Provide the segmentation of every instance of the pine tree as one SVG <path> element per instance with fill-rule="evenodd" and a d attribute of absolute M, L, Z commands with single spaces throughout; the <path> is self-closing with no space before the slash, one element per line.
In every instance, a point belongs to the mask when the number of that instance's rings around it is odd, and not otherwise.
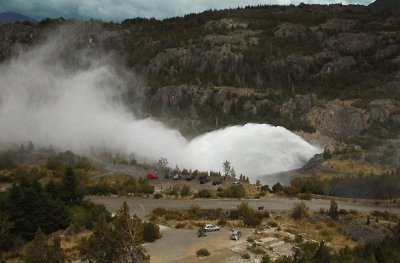
<path fill-rule="evenodd" d="M 11 237 L 11 233 L 10 233 L 13 226 L 13 224 L 9 219 L 9 215 L 4 211 L 0 211 L 0 262 L 6 261 L 1 257 L 3 256 L 3 252 L 7 250 L 12 246 Z"/>
<path fill-rule="evenodd" d="M 61 241 L 60 237 L 56 237 L 53 241 L 53 243 L 51 247 L 51 251 L 50 258 L 49 262 L 56 263 L 60 263 L 65 262 L 65 256 L 63 250 L 61 246 Z"/>
<path fill-rule="evenodd" d="M 231 169 L 231 164 L 227 159 L 223 164 L 222 166 L 224 170 L 224 175 L 225 177 L 229 176 L 229 173 Z"/>
<path fill-rule="evenodd" d="M 146 251 L 145 248 L 141 245 L 143 229 L 143 226 L 139 218 L 135 216 L 132 218 L 129 211 L 129 208 L 126 202 L 124 202 L 121 208 L 117 211 L 116 232 L 117 237 L 119 246 L 118 247 L 118 255 L 124 258 L 124 262 L 131 263 L 137 263 L 148 262 L 149 258 L 145 255 Z"/>
<path fill-rule="evenodd" d="M 104 214 L 101 214 L 99 220 L 95 226 L 92 235 L 85 241 L 81 244 L 80 248 L 80 252 L 84 259 L 95 262 L 100 263 L 108 263 L 117 262 L 118 257 L 117 250 L 117 245 L 119 245 L 115 238 L 115 234 L 111 228 L 106 221 Z"/>
<path fill-rule="evenodd" d="M 47 258 L 48 248 L 46 236 L 43 233 L 40 228 L 39 228 L 36 233 L 33 240 L 31 242 L 27 247 L 26 252 L 26 262 L 29 263 L 38 263 L 47 262 Z"/>
<path fill-rule="evenodd" d="M 26 252 L 26 257 L 25 259 L 27 263 L 61 263 L 65 262 L 65 257 L 63 251 L 61 247 L 61 242 L 59 237 L 54 239 L 52 246 L 48 244 L 47 237 L 43 233 L 39 227 L 36 233 L 34 238 L 27 247 Z"/>
<path fill-rule="evenodd" d="M 68 166 L 70 167 L 67 167 L 64 174 L 63 191 L 63 201 L 67 203 L 68 204 L 75 204 L 81 201 L 82 197 L 82 193 L 80 192 L 76 176 L 72 167 Z"/>

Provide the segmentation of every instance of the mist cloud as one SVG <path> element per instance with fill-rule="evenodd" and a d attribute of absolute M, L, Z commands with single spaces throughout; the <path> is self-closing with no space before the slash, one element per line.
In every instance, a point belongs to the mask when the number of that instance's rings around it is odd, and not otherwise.
<path fill-rule="evenodd" d="M 82 61 L 76 64 L 85 66 L 72 67 L 64 62 L 62 55 L 69 43 L 62 37 L 55 37 L 45 44 L 21 54 L 0 66 L 0 143 L 20 143 L 32 140 L 36 145 L 47 146 L 52 145 L 65 150 L 71 150 L 83 154 L 90 152 L 91 148 L 104 149 L 124 154 L 134 154 L 140 160 L 155 161 L 162 157 L 167 157 L 171 166 L 178 165 L 182 168 L 220 171 L 224 160 L 230 160 L 237 172 L 251 176 L 299 168 L 310 158 L 322 150 L 311 145 L 282 127 L 275 127 L 265 124 L 252 124 L 231 127 L 205 134 L 189 141 L 177 131 L 168 128 L 161 123 L 150 119 L 138 119 L 120 103 L 121 92 L 126 84 L 120 69 L 116 69 L 111 59 L 104 55 L 97 60 L 83 52 L 73 51 Z M 142 87 L 137 83 L 137 90 Z M 67 35 L 64 31 L 63 36 Z"/>
<path fill-rule="evenodd" d="M 235 8 L 239 6 L 266 4 L 272 4 L 287 5 L 292 4 L 296 5 L 302 2 L 312 4 L 331 4 L 335 3 L 350 4 L 370 4 L 374 0 L 222 0 L 218 1 L 212 0 L 150 0 L 87 0 L 83 1 L 79 0 L 32 0 L 28 1 L 24 0 L 18 0 L 6 1 L 0 1 L 0 12 L 7 11 L 12 11 L 19 12 L 38 19 L 49 17 L 53 18 L 58 17 L 84 19 L 92 18 L 110 21 L 120 21 L 127 18 L 139 17 L 154 17 L 160 19 L 176 16 L 181 16 L 190 13 L 196 13 L 211 9 Z"/>

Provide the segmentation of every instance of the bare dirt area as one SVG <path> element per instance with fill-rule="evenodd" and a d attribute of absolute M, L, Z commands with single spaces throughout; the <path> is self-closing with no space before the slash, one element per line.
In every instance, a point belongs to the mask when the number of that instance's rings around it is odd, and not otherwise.
<path fill-rule="evenodd" d="M 240 258 L 231 248 L 246 242 L 247 235 L 245 233 L 239 241 L 234 241 L 229 239 L 231 231 L 228 229 L 222 227 L 220 231 L 212 232 L 208 232 L 206 237 L 197 237 L 197 230 L 177 229 L 161 226 L 162 238 L 152 243 L 147 243 L 146 247 L 151 258 L 151 263 L 172 262 L 237 262 L 235 261 L 229 261 L 226 256 Z M 210 251 L 211 255 L 207 257 L 207 259 L 196 257 L 196 251 L 202 248 L 205 248 Z"/>
<path fill-rule="evenodd" d="M 151 258 L 152 263 L 167 263 L 171 262 L 175 263 L 198 262 L 224 263 L 259 262 L 263 254 L 251 253 L 256 249 L 264 251 L 263 253 L 267 254 L 274 260 L 283 256 L 289 256 L 293 254 L 294 243 L 295 235 L 269 227 L 255 232 L 254 229 L 246 228 L 238 228 L 243 234 L 240 240 L 234 241 L 229 239 L 231 230 L 227 228 L 223 228 L 219 231 L 215 232 L 208 232 L 206 237 L 197 237 L 197 230 L 177 229 L 161 226 L 161 230 L 163 237 L 155 242 L 146 244 L 146 247 Z M 197 257 L 195 252 L 204 247 L 210 252 L 210 256 L 204 257 Z M 256 240 L 249 242 L 249 237 L 257 237 Z M 245 259 L 242 255 L 248 255 L 251 257 Z"/>

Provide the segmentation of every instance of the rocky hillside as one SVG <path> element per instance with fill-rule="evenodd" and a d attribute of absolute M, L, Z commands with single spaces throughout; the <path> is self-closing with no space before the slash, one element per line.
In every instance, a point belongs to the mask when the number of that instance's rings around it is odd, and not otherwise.
<path fill-rule="evenodd" d="M 370 7 L 377 10 L 378 11 L 382 12 L 387 12 L 395 14 L 400 14 L 400 6 L 399 1 L 395 0 L 377 0 L 371 4 L 370 3 Z"/>
<path fill-rule="evenodd" d="M 378 164 L 391 168 L 399 166 L 400 90 L 400 17 L 390 12 L 376 12 L 376 7 L 332 5 L 328 6 L 303 4 L 297 7 L 263 6 L 205 12 L 161 21 L 137 18 L 126 20 L 118 24 L 93 21 L 84 22 L 46 19 L 37 24 L 8 24 L 0 26 L 0 58 L 3 60 L 35 43 L 40 43 L 56 26 L 68 24 L 77 25 L 80 31 L 71 34 L 73 43 L 77 48 L 101 49 L 117 54 L 128 68 L 142 77 L 149 87 L 145 96 L 143 112 L 168 122 L 190 136 L 198 133 L 236 123 L 259 122 L 281 125 L 298 132 L 311 140 L 316 140 L 338 155 Z M 133 109 L 137 106 L 133 87 L 125 97 L 127 105 Z"/>

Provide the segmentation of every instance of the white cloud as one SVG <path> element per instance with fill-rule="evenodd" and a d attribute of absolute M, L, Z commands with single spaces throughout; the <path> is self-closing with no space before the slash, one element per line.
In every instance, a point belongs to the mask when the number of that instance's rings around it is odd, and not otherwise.
<path fill-rule="evenodd" d="M 0 12 L 5 11 L 14 11 L 38 18 L 50 17 L 81 18 L 91 18 L 117 21 L 138 16 L 143 17 L 155 17 L 160 19 L 173 16 L 180 16 L 189 13 L 195 13 L 210 9 L 234 8 L 240 6 L 264 4 L 276 4 L 285 5 L 294 4 L 296 5 L 302 2 L 308 3 L 325 4 L 339 3 L 348 4 L 369 4 L 374 0 L 226 0 L 222 1 L 208 0 L 83 0 L 32 0 L 28 1 L 24 0 L 0 0 Z"/>

